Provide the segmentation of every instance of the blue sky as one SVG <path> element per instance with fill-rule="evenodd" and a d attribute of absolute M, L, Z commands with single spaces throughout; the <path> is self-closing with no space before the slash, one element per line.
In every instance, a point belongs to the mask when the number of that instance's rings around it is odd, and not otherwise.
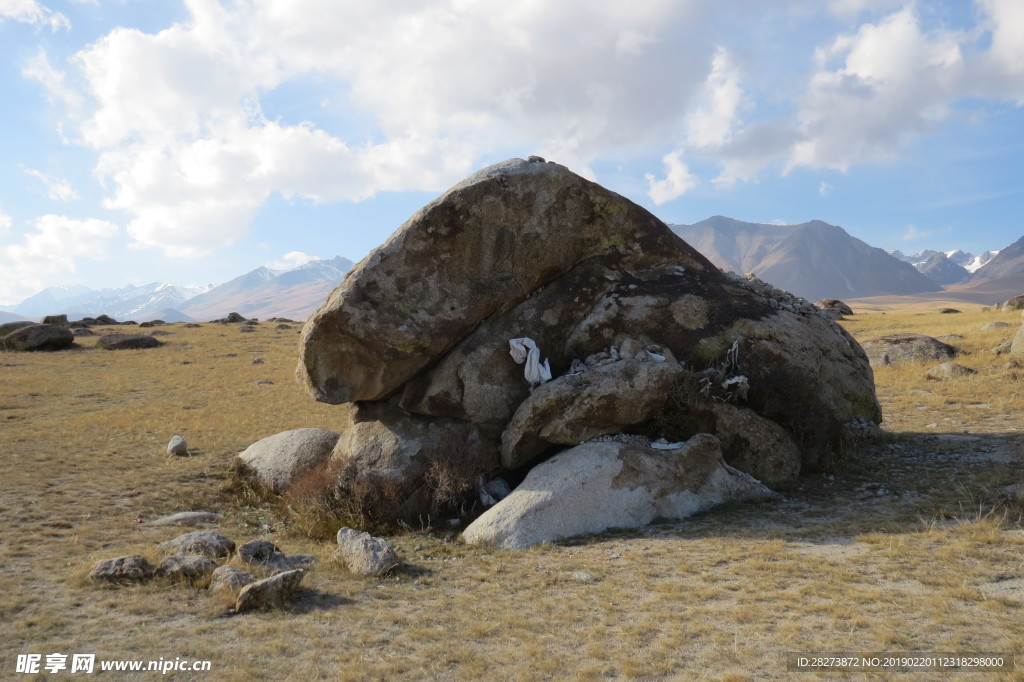
<path fill-rule="evenodd" d="M 185 285 L 221 282 L 264 263 L 279 268 L 340 254 L 359 261 L 421 206 L 470 172 L 505 158 L 540 154 L 627 196 L 670 223 L 691 223 L 718 213 L 747 221 L 796 223 L 822 218 L 875 246 L 912 252 L 927 248 L 999 249 L 1024 235 L 1024 3 L 1019 0 L 751 0 L 539 1 L 189 0 L 181 3 L 138 0 L 0 0 L 0 304 L 14 304 L 47 286 L 80 284 L 96 288 L 164 281 Z"/>

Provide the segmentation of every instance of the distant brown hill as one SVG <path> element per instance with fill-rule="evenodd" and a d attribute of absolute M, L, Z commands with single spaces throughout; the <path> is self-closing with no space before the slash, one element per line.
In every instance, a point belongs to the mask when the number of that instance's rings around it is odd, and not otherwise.
<path fill-rule="evenodd" d="M 850 235 L 842 228 L 817 220 L 797 225 L 783 225 L 748 223 L 721 216 L 715 216 L 692 225 L 671 225 L 673 230 L 721 269 L 741 273 L 752 273 L 775 286 L 813 301 L 823 298 L 854 298 L 881 295 L 903 295 L 938 291 L 940 286 L 908 264 Z"/>

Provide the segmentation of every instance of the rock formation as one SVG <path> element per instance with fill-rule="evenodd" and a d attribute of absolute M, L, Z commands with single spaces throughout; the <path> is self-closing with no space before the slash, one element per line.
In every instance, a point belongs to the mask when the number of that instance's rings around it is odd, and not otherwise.
<path fill-rule="evenodd" d="M 331 459 L 351 491 L 372 489 L 377 499 L 412 516 L 431 512 L 429 501 L 446 477 L 485 481 L 499 471 L 519 476 L 558 452 L 600 436 L 624 433 L 683 442 L 702 433 L 717 434 L 725 462 L 776 487 L 788 484 L 803 468 L 820 468 L 826 453 L 839 452 L 845 423 L 882 420 L 866 355 L 852 337 L 807 302 L 753 279 L 725 275 L 643 208 L 555 164 L 514 159 L 481 170 L 417 212 L 388 241 L 355 267 L 302 329 L 299 374 L 314 399 L 346 406 Z M 532 339 L 550 366 L 552 380 L 534 388 L 510 354 L 510 340 Z"/>

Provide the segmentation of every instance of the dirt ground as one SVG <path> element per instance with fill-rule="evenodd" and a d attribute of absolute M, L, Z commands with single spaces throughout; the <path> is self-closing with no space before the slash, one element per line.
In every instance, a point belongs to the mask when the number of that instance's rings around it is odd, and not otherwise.
<path fill-rule="evenodd" d="M 176 662 L 169 676 L 179 680 L 440 679 L 783 679 L 797 655 L 871 654 L 994 655 L 1017 659 L 1016 667 L 970 678 L 1024 680 L 1024 505 L 1013 491 L 1024 483 L 1024 431 L 1020 377 L 987 348 L 1001 339 L 976 331 L 987 317 L 879 313 L 855 317 L 847 326 L 862 340 L 893 329 L 961 334 L 962 362 L 979 368 L 979 376 L 956 382 L 926 382 L 922 367 L 881 371 L 875 375 L 886 418 L 884 436 L 848 455 L 833 474 L 812 474 L 778 500 L 723 507 L 690 519 L 587 537 L 517 552 L 465 546 L 444 520 L 431 529 L 412 529 L 391 538 L 405 563 L 386 579 L 357 578 L 332 559 L 332 544 L 306 538 L 272 505 L 244 506 L 225 487 L 231 458 L 248 444 L 272 433 L 304 426 L 332 427 L 333 407 L 312 402 L 295 382 L 296 332 L 264 324 L 246 335 L 235 326 L 163 327 L 165 347 L 110 353 L 81 338 L 79 349 L 45 354 L 0 354 L 0 546 L 5 590 L 0 597 L 0 679 L 74 679 L 68 669 L 29 675 L 17 673 L 19 656 L 58 654 L 92 654 L 102 679 L 151 679 L 161 672 L 100 672 L 100 661 Z M 210 527 L 240 543 L 262 536 L 288 552 L 319 556 L 290 609 L 232 616 L 203 590 L 160 582 L 124 587 L 91 584 L 86 575 L 95 560 L 136 552 L 157 560 L 156 544 L 192 529 L 150 526 L 146 521 L 181 510 L 220 511 L 225 519 Z M 193 457 L 166 456 L 166 442 L 177 432 L 188 439 Z M 846 674 L 851 679 L 889 679 L 899 673 L 892 669 Z M 949 669 L 913 673 L 916 679 L 949 679 Z M 210 661 L 210 671 L 181 670 L 196 661 Z M 817 671 L 806 679 L 837 677 Z"/>

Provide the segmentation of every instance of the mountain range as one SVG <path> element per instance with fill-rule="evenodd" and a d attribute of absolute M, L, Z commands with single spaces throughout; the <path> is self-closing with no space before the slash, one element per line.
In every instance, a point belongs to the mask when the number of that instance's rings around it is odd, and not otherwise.
<path fill-rule="evenodd" d="M 329 260 L 315 260 L 291 270 L 277 270 L 261 267 L 222 284 L 202 287 L 180 287 L 166 282 L 112 289 L 94 290 L 84 287 L 51 287 L 0 313 L 0 322 L 64 313 L 71 319 L 106 314 L 116 319 L 141 321 L 160 319 L 169 322 L 204 320 L 222 317 L 232 310 L 248 317 L 282 316 L 304 319 L 320 305 L 353 265 L 349 259 L 339 256 Z"/>
<path fill-rule="evenodd" d="M 839 227 L 817 220 L 795 225 L 747 223 L 718 215 L 691 225 L 670 225 L 671 229 L 723 270 L 754 274 L 773 285 L 813 301 L 825 298 L 854 299 L 882 296 L 933 297 L 940 292 L 945 299 L 993 304 L 1024 292 L 1024 237 L 1000 251 L 989 251 L 977 256 L 958 250 L 944 252 L 927 250 L 909 256 L 872 247 Z M 304 319 L 317 309 L 354 265 L 349 259 L 340 256 L 327 260 L 316 260 L 288 271 L 260 267 L 222 284 L 199 287 L 180 287 L 166 282 L 97 291 L 84 287 L 50 287 L 8 309 L 0 309 L 0 322 L 65 313 L 72 319 L 106 314 L 120 320 L 202 321 L 222 317 L 232 310 L 248 317 L 265 318 L 275 316 Z"/>

